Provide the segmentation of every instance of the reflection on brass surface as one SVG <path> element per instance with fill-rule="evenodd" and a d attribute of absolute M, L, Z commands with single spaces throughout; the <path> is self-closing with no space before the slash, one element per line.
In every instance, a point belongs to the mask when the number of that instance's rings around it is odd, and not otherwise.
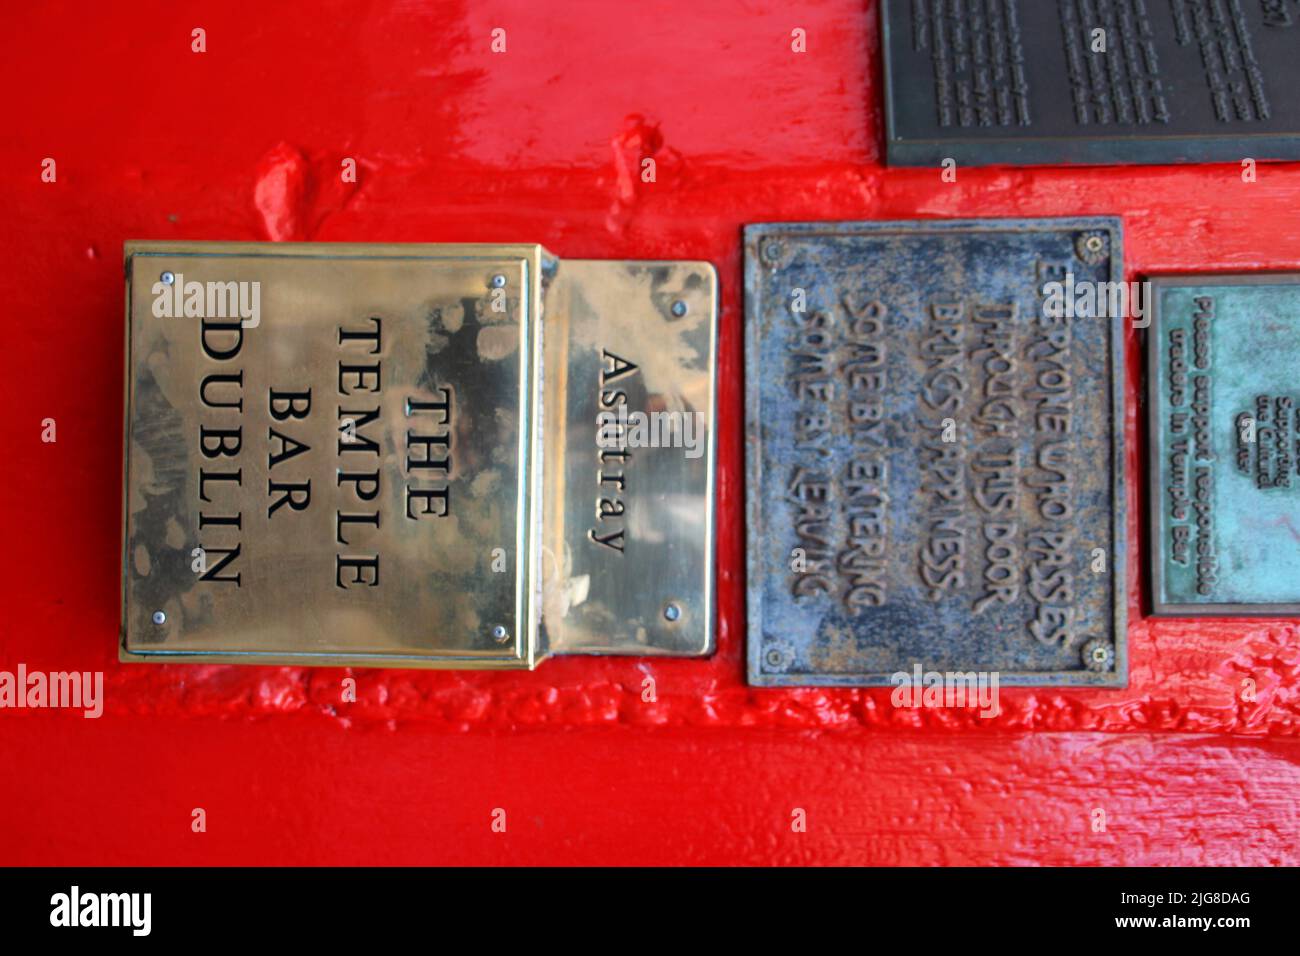
<path fill-rule="evenodd" d="M 126 248 L 128 314 L 122 652 L 124 659 L 464 667 L 532 667 L 551 652 L 702 654 L 712 648 L 712 478 L 713 334 L 717 286 L 711 266 L 689 263 L 560 262 L 535 245 L 130 244 Z M 598 445 L 599 412 L 702 412 L 693 448 Z"/>

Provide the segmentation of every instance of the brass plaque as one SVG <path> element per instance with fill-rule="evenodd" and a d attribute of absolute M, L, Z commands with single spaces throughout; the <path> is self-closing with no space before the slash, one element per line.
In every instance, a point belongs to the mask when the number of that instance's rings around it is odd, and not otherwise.
<path fill-rule="evenodd" d="M 716 278 L 710 265 L 694 263 L 562 262 L 535 245 L 127 244 L 127 330 L 123 659 L 470 667 L 531 667 L 553 652 L 704 654 L 712 650 L 712 417 Z M 638 415 L 671 410 L 668 443 L 646 445 L 633 430 Z"/>
<path fill-rule="evenodd" d="M 711 649 L 713 523 L 713 429 L 716 276 L 711 266 L 702 263 L 571 261 L 562 262 L 545 300 L 565 320 L 546 323 L 545 407 L 567 410 L 565 416 L 545 425 L 545 533 L 542 562 L 545 639 L 554 653 L 702 654 Z M 640 425 L 647 440 L 620 442 Z"/>

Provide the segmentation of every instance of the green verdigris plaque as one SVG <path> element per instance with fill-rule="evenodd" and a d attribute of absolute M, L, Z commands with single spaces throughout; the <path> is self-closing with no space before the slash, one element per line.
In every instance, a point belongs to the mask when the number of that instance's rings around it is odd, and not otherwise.
<path fill-rule="evenodd" d="M 1153 565 L 1153 612 L 1158 615 L 1300 615 L 1300 274 L 1200 275 L 1153 277 L 1148 301 L 1154 305 L 1148 343 L 1148 400 L 1150 419 L 1150 504 Z"/>

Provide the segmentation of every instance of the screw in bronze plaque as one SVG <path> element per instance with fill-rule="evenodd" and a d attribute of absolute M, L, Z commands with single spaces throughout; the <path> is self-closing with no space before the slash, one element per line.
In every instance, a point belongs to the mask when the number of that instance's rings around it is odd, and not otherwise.
<path fill-rule="evenodd" d="M 1090 265 L 1098 265 L 1105 261 L 1108 251 L 1108 242 L 1104 234 L 1097 232 L 1087 232 L 1079 236 L 1076 241 L 1076 253 L 1082 261 Z"/>
<path fill-rule="evenodd" d="M 501 274 L 497 274 L 492 277 L 491 284 L 492 288 L 503 288 L 506 284 L 507 281 L 505 275 Z"/>
<path fill-rule="evenodd" d="M 495 640 L 499 643 L 505 643 L 509 638 L 509 632 L 503 625 L 498 625 L 493 628 L 492 635 Z"/>
<path fill-rule="evenodd" d="M 156 610 L 152 616 L 152 620 L 155 625 L 163 625 L 166 621 L 166 616 L 165 612 L 161 610 Z"/>
<path fill-rule="evenodd" d="M 1101 639 L 1094 639 L 1089 641 L 1083 646 L 1081 656 L 1086 667 L 1090 670 L 1098 672 L 1110 670 L 1114 663 L 1114 647 L 1108 642 Z"/>
<path fill-rule="evenodd" d="M 160 277 L 161 282 L 166 285 L 174 285 L 175 277 L 173 273 L 169 271 L 164 271 Z"/>
<path fill-rule="evenodd" d="M 683 317 L 687 314 L 688 308 L 687 303 L 680 299 L 673 302 L 671 309 L 672 315 L 679 318 Z"/>
<path fill-rule="evenodd" d="M 665 608 L 663 613 L 666 620 L 670 622 L 675 622 L 681 617 L 681 608 L 675 603 L 669 603 Z"/>

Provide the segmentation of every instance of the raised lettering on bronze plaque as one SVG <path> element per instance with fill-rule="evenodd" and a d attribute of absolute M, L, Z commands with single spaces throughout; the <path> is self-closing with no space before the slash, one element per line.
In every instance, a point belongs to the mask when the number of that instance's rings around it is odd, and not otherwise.
<path fill-rule="evenodd" d="M 401 245 L 210 243 L 129 243 L 126 249 L 127 363 L 122 659 L 443 667 L 531 667 L 553 653 L 701 655 L 713 649 L 713 426 L 716 275 L 707 262 L 560 261 L 536 245 Z"/>
<path fill-rule="evenodd" d="M 1300 615 L 1300 274 L 1187 274 L 1151 278 L 1152 321 L 1148 331 L 1149 493 L 1154 614 L 1175 616 Z"/>
<path fill-rule="evenodd" d="M 1123 312 L 1113 304 L 1123 275 L 1118 219 L 1073 219 L 774 224 L 748 226 L 745 233 L 748 522 L 748 675 L 758 685 L 886 685 L 899 671 L 997 672 L 1003 684 L 1120 686 L 1126 682 L 1123 460 Z"/>
<path fill-rule="evenodd" d="M 937 166 L 949 159 L 960 165 L 1012 164 L 1229 162 L 1300 159 L 1300 98 L 1296 97 L 1296 56 L 1300 46 L 1300 4 L 1285 0 L 882 0 L 887 155 L 890 165 Z"/>

